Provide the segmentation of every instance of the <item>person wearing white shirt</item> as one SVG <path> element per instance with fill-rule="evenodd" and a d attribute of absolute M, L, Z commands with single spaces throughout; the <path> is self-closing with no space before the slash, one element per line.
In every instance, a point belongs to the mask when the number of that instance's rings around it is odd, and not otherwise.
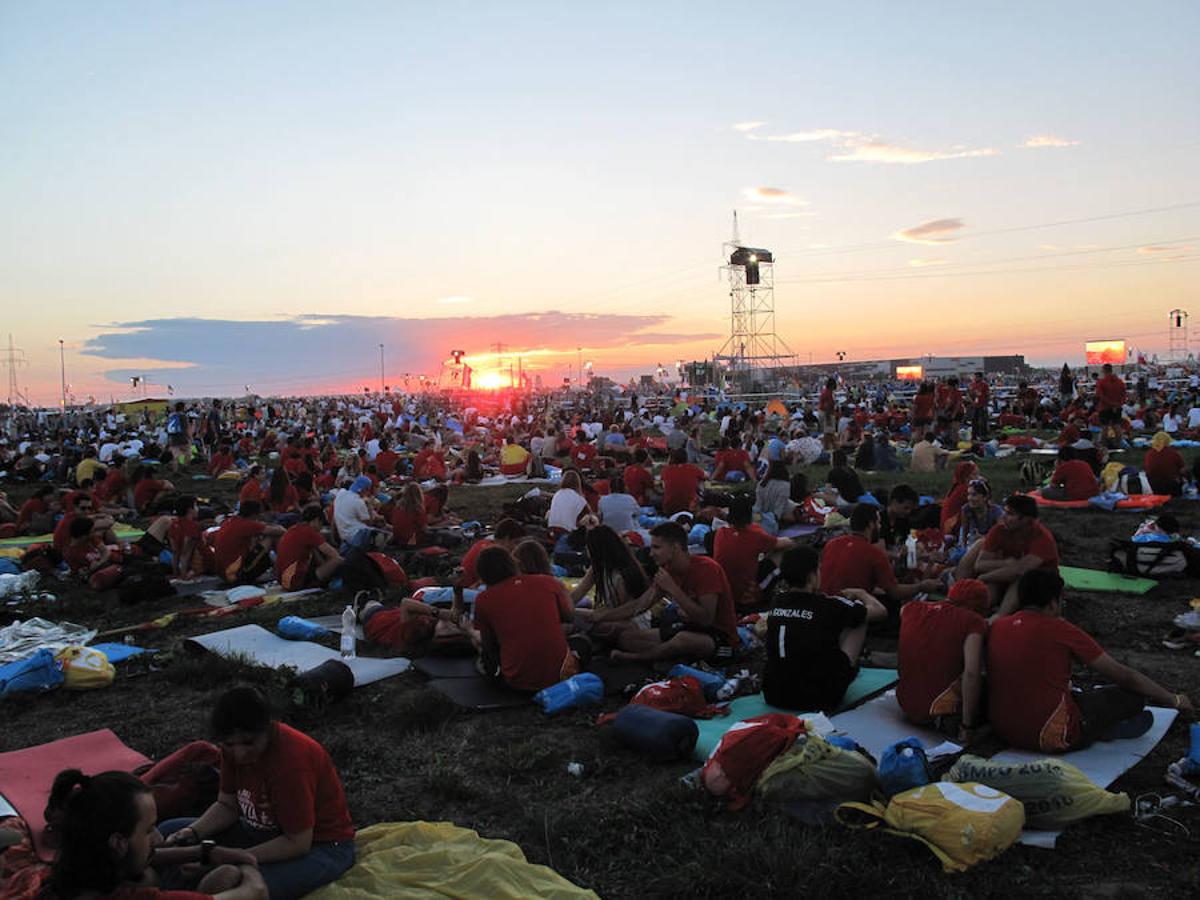
<path fill-rule="evenodd" d="M 574 531 L 578 526 L 580 517 L 587 508 L 587 503 L 582 494 L 582 484 L 579 474 L 573 470 L 569 470 L 563 474 L 559 490 L 553 495 L 547 517 L 547 524 L 550 529 L 559 529 L 569 532 Z"/>
<path fill-rule="evenodd" d="M 344 557 L 353 549 L 364 550 L 369 549 L 376 535 L 386 533 L 374 526 L 383 521 L 372 512 L 362 495 L 371 488 L 372 483 L 370 478 L 361 474 L 354 481 L 349 488 L 338 493 L 334 501 L 334 523 L 342 543 L 341 552 Z"/>

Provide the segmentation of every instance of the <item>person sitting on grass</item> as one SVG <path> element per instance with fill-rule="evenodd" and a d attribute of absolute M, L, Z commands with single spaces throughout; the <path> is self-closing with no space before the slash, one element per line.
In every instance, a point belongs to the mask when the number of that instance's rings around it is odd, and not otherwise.
<path fill-rule="evenodd" d="M 827 477 L 828 483 L 837 490 L 841 504 L 856 504 L 866 491 L 857 472 L 850 464 L 847 452 L 843 449 L 833 450 L 831 461 L 832 465 Z"/>
<path fill-rule="evenodd" d="M 707 477 L 705 471 L 698 466 L 687 461 L 686 449 L 680 448 L 670 451 L 668 464 L 662 469 L 660 476 L 663 488 L 662 495 L 662 512 L 664 516 L 671 516 L 679 512 L 694 513 L 698 506 L 700 489 Z"/>
<path fill-rule="evenodd" d="M 670 602 L 663 612 L 658 630 L 625 630 L 620 636 L 617 650 L 612 651 L 613 660 L 665 660 L 672 659 L 705 660 L 721 666 L 728 663 L 741 644 L 736 627 L 736 613 L 728 582 L 721 566 L 712 558 L 690 555 L 688 548 L 688 532 L 676 522 L 663 522 L 651 529 L 651 556 L 658 568 L 649 587 L 640 598 L 635 614 L 649 609 L 661 598 Z"/>
<path fill-rule="evenodd" d="M 720 448 L 715 456 L 715 466 L 710 480 L 717 482 L 725 481 L 732 482 L 754 481 L 756 475 L 756 471 L 749 453 L 740 446 L 734 446 L 728 437 L 721 437 L 720 442 Z"/>
<path fill-rule="evenodd" d="M 568 645 L 562 625 L 574 619 L 574 609 L 563 585 L 551 575 L 519 575 L 513 556 L 502 547 L 494 546 L 481 551 L 478 562 L 478 572 L 486 587 L 476 598 L 473 623 L 477 631 L 477 644 L 483 669 L 487 674 L 498 676 L 507 686 L 516 690 L 535 692 L 577 674 L 581 669 L 580 658 Z"/>
<path fill-rule="evenodd" d="M 59 772 L 52 786 L 49 804 L 61 842 L 49 882 L 49 894 L 61 900 L 195 900 L 204 896 L 219 900 L 268 900 L 268 891 L 253 855 L 243 850 L 201 844 L 190 847 L 164 848 L 157 826 L 157 807 L 152 789 L 131 773 L 113 770 L 88 777 L 75 768 Z M 158 889 L 153 866 L 186 866 L 204 871 L 194 892 Z"/>
<path fill-rule="evenodd" d="M 781 558 L 780 571 L 788 588 L 776 592 L 767 621 L 767 660 L 763 676 L 763 697 L 769 705 L 795 710 L 831 712 L 840 706 L 846 690 L 857 675 L 859 658 L 866 638 L 868 622 L 886 619 L 887 610 L 868 592 L 851 588 L 838 597 L 819 593 L 821 556 L 813 547 L 801 545 L 790 548 Z"/>
<path fill-rule="evenodd" d="M 403 488 L 398 502 L 394 505 L 391 515 L 393 542 L 400 547 L 418 546 L 425 542 L 429 518 L 425 508 L 423 495 L 420 486 L 415 482 L 410 482 Z"/>
<path fill-rule="evenodd" d="M 172 576 L 187 579 L 206 574 L 212 574 L 214 567 L 211 548 L 203 541 L 203 528 L 200 523 L 196 497 L 186 495 L 178 498 L 167 539 L 172 556 Z"/>
<path fill-rule="evenodd" d="M 1057 544 L 1052 534 L 1038 520 L 1038 507 L 1034 498 L 1015 493 L 1006 499 L 1000 525 L 988 531 L 977 554 L 969 552 L 958 565 L 957 577 L 977 578 L 988 585 L 992 608 L 998 607 L 993 618 L 1007 615 L 1018 609 L 1017 582 L 1026 572 L 1039 568 L 1057 574 L 1059 559 Z"/>
<path fill-rule="evenodd" d="M 331 581 L 345 560 L 328 541 L 321 530 L 328 522 L 319 504 L 311 504 L 302 511 L 301 521 L 291 526 L 279 539 L 274 565 L 276 574 L 284 590 L 293 591 L 324 585 Z"/>
<path fill-rule="evenodd" d="M 271 898 L 300 897 L 339 878 L 353 863 L 355 858 L 354 829 L 339 776 L 327 751 L 314 739 L 273 718 L 269 701 L 257 687 L 241 684 L 220 696 L 212 712 L 211 729 L 221 749 L 221 769 L 217 800 L 198 818 L 176 818 L 159 825 L 168 846 L 215 845 L 245 849 L 255 860 Z"/>
<path fill-rule="evenodd" d="M 729 525 L 715 531 L 712 556 L 721 566 L 727 578 L 736 607 L 750 609 L 757 607 L 761 600 L 759 569 L 761 557 L 770 557 L 774 566 L 782 553 L 794 546 L 791 539 L 772 536 L 752 522 L 753 507 L 748 498 L 739 497 L 730 502 L 727 518 Z"/>
<path fill-rule="evenodd" d="M 913 598 L 916 594 L 940 589 L 941 584 L 937 579 L 929 579 L 909 584 L 899 584 L 887 553 L 878 545 L 880 526 L 880 508 L 867 503 L 858 503 L 852 511 L 850 518 L 850 534 L 840 536 L 827 542 L 821 552 L 821 592 L 830 595 L 844 595 L 847 589 L 858 589 L 883 598 L 890 617 L 895 620 L 902 604 Z"/>
<path fill-rule="evenodd" d="M 222 522 L 213 540 L 214 554 L 214 565 L 217 573 L 228 585 L 253 584 L 271 568 L 270 551 L 276 540 L 284 535 L 284 529 L 277 525 L 268 525 L 257 518 L 262 510 L 257 502 L 248 501 L 241 504 L 237 515 L 230 516 Z"/>
<path fill-rule="evenodd" d="M 970 482 L 978 476 L 978 465 L 972 461 L 962 461 L 955 466 L 951 485 L 941 504 L 940 515 L 940 527 L 944 535 L 956 535 L 961 519 L 962 508 L 966 505 Z"/>
<path fill-rule="evenodd" d="M 576 618 L 591 627 L 586 633 L 593 640 L 617 641 L 623 630 L 630 628 L 649 628 L 649 613 L 640 609 L 638 602 L 649 586 L 650 581 L 628 545 L 615 530 L 608 526 L 602 525 L 587 531 L 587 549 L 590 565 L 570 595 L 572 604 L 578 604 L 590 591 L 594 590 L 594 601 L 591 609 L 576 609 Z"/>
<path fill-rule="evenodd" d="M 1144 454 L 1143 467 L 1153 493 L 1162 495 L 1179 496 L 1183 490 L 1183 483 L 1187 468 L 1185 460 L 1178 450 L 1170 446 L 1172 442 L 1171 436 L 1165 432 L 1158 432 L 1152 437 L 1150 449 Z"/>
<path fill-rule="evenodd" d="M 1041 489 L 1041 495 L 1046 499 L 1060 501 L 1085 500 L 1100 493 L 1100 486 L 1092 467 L 1084 459 L 1078 459 L 1073 456 L 1072 448 L 1068 446 L 1060 449 L 1057 463 L 1047 485 Z"/>
<path fill-rule="evenodd" d="M 911 602 L 901 609 L 898 654 L 899 683 L 897 687 L 897 700 L 907 720 L 919 725 L 931 724 L 960 742 L 967 741 L 982 723 L 981 703 L 983 679 L 984 644 L 988 626 L 985 617 L 991 607 L 987 586 L 977 579 L 963 579 L 953 584 L 944 602 Z"/>
<path fill-rule="evenodd" d="M 657 504 L 660 498 L 655 489 L 655 480 L 650 468 L 650 459 L 646 448 L 639 447 L 634 451 L 633 460 L 624 470 L 623 477 L 627 491 L 636 499 L 641 506 L 653 506 Z"/>
<path fill-rule="evenodd" d="M 1188 695 L 1169 691 L 1141 673 L 1114 660 L 1090 635 L 1064 619 L 1063 581 L 1056 572 L 1036 568 L 1024 573 L 1016 584 L 1020 608 L 1015 614 L 994 620 L 988 640 L 988 715 L 994 731 L 1012 746 L 1043 753 L 1057 753 L 1081 749 L 1098 740 L 1138 737 L 1153 725 L 1152 713 L 1144 708 L 1148 700 L 1190 715 L 1195 711 Z M 1109 685 L 1080 692 L 1072 691 L 1071 674 L 1075 662 L 1113 682 Z"/>

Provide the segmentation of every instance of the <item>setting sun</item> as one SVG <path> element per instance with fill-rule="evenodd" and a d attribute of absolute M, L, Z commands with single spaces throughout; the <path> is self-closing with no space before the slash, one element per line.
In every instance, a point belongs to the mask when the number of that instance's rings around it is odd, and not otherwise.
<path fill-rule="evenodd" d="M 480 374 L 474 383 L 479 389 L 488 390 L 498 390 L 509 385 L 507 376 L 499 371 L 489 371 Z"/>

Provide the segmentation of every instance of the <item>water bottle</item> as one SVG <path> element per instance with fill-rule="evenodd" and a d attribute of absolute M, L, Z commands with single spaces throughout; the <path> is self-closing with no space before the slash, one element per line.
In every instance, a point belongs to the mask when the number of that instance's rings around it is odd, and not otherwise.
<path fill-rule="evenodd" d="M 741 678 L 736 676 L 727 679 L 717 691 L 716 698 L 721 701 L 729 700 L 735 695 L 741 683 Z"/>
<path fill-rule="evenodd" d="M 915 570 L 917 567 L 918 556 L 917 552 L 918 546 L 916 531 L 912 530 L 905 543 L 906 551 L 906 565 L 909 570 Z"/>
<path fill-rule="evenodd" d="M 353 606 L 347 605 L 342 614 L 342 631 L 340 639 L 340 651 L 343 659 L 352 659 L 356 657 L 356 616 Z"/>

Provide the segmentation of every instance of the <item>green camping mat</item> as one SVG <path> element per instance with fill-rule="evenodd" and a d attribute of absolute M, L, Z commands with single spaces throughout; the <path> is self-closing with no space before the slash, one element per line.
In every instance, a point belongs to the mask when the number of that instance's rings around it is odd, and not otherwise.
<path fill-rule="evenodd" d="M 1145 594 L 1157 585 L 1157 582 L 1151 579 L 1069 566 L 1059 566 L 1060 574 L 1068 588 L 1081 591 Z"/>

